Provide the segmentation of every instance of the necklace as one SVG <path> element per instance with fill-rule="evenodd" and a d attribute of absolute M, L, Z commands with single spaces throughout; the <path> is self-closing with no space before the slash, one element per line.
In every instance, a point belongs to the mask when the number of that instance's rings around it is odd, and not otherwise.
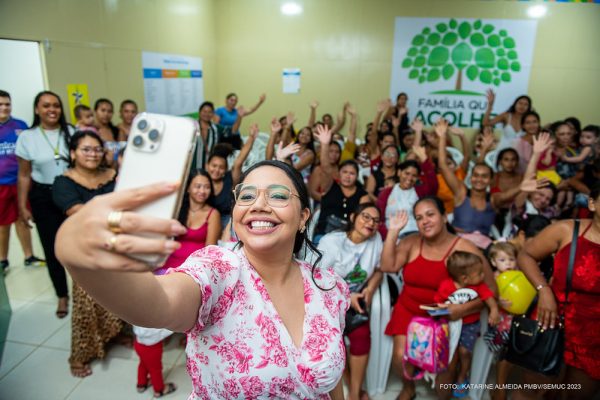
<path fill-rule="evenodd" d="M 39 127 L 40 131 L 41 131 L 43 136 L 50 147 L 53 151 L 55 161 L 58 166 L 58 162 L 61 158 L 60 153 L 60 142 L 61 134 L 60 129 L 57 139 L 56 144 L 54 147 L 51 143 L 46 132 L 45 131 L 40 125 Z"/>

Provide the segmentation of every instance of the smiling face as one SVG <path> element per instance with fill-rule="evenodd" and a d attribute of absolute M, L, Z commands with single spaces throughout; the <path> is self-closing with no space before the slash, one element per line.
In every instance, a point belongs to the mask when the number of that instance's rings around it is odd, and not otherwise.
<path fill-rule="evenodd" d="M 502 158 L 499 160 L 499 164 L 502 170 L 506 172 L 511 173 L 515 171 L 518 164 L 518 156 L 515 152 L 511 151 L 508 151 L 502 154 Z"/>
<path fill-rule="evenodd" d="M 306 145 L 310 143 L 312 140 L 312 133 L 310 128 L 306 127 L 302 129 L 298 135 L 298 143 L 302 145 Z"/>
<path fill-rule="evenodd" d="M 374 236 L 377 232 L 380 221 L 380 214 L 378 209 L 374 207 L 368 207 L 363 210 L 359 213 L 354 218 L 352 233 L 356 235 L 361 242 L 370 238 Z"/>
<path fill-rule="evenodd" d="M 88 136 L 84 136 L 79 142 L 75 151 L 70 151 L 70 157 L 74 162 L 74 166 L 88 170 L 94 170 L 98 168 L 103 160 L 104 150 L 101 143 L 93 137 Z"/>
<path fill-rule="evenodd" d="M 35 114 L 40 117 L 41 124 L 45 127 L 49 128 L 53 128 L 58 127 L 60 118 L 62 113 L 60 104 L 59 100 L 56 96 L 49 94 L 43 94 L 40 98 L 35 108 Z"/>
<path fill-rule="evenodd" d="M 98 105 L 98 107 L 95 111 L 95 116 L 98 123 L 102 125 L 107 125 L 112 121 L 113 113 L 113 106 L 109 103 L 103 102 Z"/>
<path fill-rule="evenodd" d="M 125 125 L 131 125 L 133 120 L 137 114 L 138 112 L 137 108 L 134 104 L 130 103 L 125 103 L 121 109 L 120 112 L 120 117 Z"/>
<path fill-rule="evenodd" d="M 490 184 L 492 177 L 490 168 L 484 165 L 476 165 L 473 170 L 471 180 L 472 189 L 476 191 L 485 191 Z"/>
<path fill-rule="evenodd" d="M 242 185 L 254 186 L 258 188 L 258 195 L 253 204 L 243 206 L 236 203 L 232 212 L 233 227 L 244 247 L 254 254 L 269 254 L 283 252 L 291 252 L 297 232 L 305 226 L 310 214 L 309 208 L 302 209 L 298 193 L 291 180 L 282 169 L 271 166 L 263 166 L 257 168 L 249 173 L 242 183 Z M 265 190 L 268 185 L 281 185 L 286 187 L 292 192 L 287 205 L 280 207 L 271 206 L 267 201 L 267 194 Z"/>
<path fill-rule="evenodd" d="M 226 98 L 226 107 L 231 110 L 232 110 L 236 107 L 238 100 L 238 99 L 236 95 L 230 95 L 230 96 Z"/>
<path fill-rule="evenodd" d="M 414 210 L 415 218 L 419 232 L 425 238 L 430 239 L 435 237 L 445 230 L 446 219 L 445 215 L 441 214 L 436 205 L 430 200 L 429 200 L 419 202 Z"/>
<path fill-rule="evenodd" d="M 529 197 L 529 199 L 533 206 L 538 210 L 545 210 L 551 204 L 554 194 L 552 190 L 548 188 L 542 188 L 532 193 Z"/>
<path fill-rule="evenodd" d="M 190 201 L 199 205 L 204 205 L 210 196 L 211 194 L 211 185 L 209 179 L 205 176 L 201 175 L 197 175 L 191 181 L 187 191 L 189 195 Z"/>
<path fill-rule="evenodd" d="M 419 174 L 418 170 L 414 166 L 410 166 L 405 168 L 399 172 L 399 180 L 400 178 L 399 184 L 401 189 L 406 190 L 414 187 L 417 181 Z"/>
<path fill-rule="evenodd" d="M 522 127 L 525 132 L 526 133 L 530 135 L 537 135 L 540 129 L 540 122 L 538 118 L 534 115 L 528 115 L 525 119 L 523 123 L 523 127 Z"/>
<path fill-rule="evenodd" d="M 210 105 L 206 105 L 200 109 L 199 113 L 199 117 L 202 122 L 209 123 L 211 122 L 214 115 L 214 110 Z"/>
<path fill-rule="evenodd" d="M 207 171 L 213 181 L 214 182 L 218 182 L 222 180 L 224 176 L 227 171 L 227 163 L 224 158 L 215 156 L 216 157 L 212 157 L 207 165 Z"/>
<path fill-rule="evenodd" d="M 402 94 L 397 97 L 397 107 L 406 107 L 407 99 L 408 99 L 406 95 L 404 94 Z"/>
<path fill-rule="evenodd" d="M 566 147 L 570 145 L 573 137 L 571 127 L 567 124 L 562 124 L 556 129 L 555 133 L 557 144 L 560 147 Z"/>
<path fill-rule="evenodd" d="M 521 114 L 522 114 L 528 111 L 530 107 L 529 100 L 526 98 L 521 98 L 516 102 L 515 107 L 515 112 Z"/>
<path fill-rule="evenodd" d="M 11 99 L 8 97 L 4 97 L 0 96 L 0 122 L 4 122 L 8 120 L 10 118 L 12 109 Z"/>
<path fill-rule="evenodd" d="M 399 157 L 398 152 L 395 146 L 390 146 L 386 148 L 385 148 L 383 152 L 381 157 L 382 163 L 385 167 L 393 167 L 397 165 Z"/>

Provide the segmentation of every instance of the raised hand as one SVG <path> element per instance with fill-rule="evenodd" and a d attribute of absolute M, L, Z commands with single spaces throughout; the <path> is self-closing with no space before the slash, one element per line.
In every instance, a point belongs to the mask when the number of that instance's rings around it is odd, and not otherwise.
<path fill-rule="evenodd" d="M 319 102 L 317 100 L 313 100 L 310 104 L 310 108 L 312 109 L 316 109 L 319 105 Z"/>
<path fill-rule="evenodd" d="M 350 107 L 350 102 L 348 101 L 346 101 L 343 106 L 343 111 L 346 112 L 347 112 L 349 107 Z"/>
<path fill-rule="evenodd" d="M 494 132 L 484 130 L 484 133 L 483 133 L 481 146 L 483 150 L 490 150 L 493 146 L 495 141 L 495 137 L 493 133 Z"/>
<path fill-rule="evenodd" d="M 275 117 L 274 116 L 271 122 L 271 134 L 275 134 L 281 131 L 282 127 L 280 121 Z"/>
<path fill-rule="evenodd" d="M 332 136 L 331 131 L 327 126 L 323 125 L 318 125 L 316 128 L 316 132 L 314 133 L 313 134 L 322 145 L 324 144 L 328 144 L 331 142 L 331 138 Z"/>
<path fill-rule="evenodd" d="M 389 98 L 387 99 L 385 99 L 378 102 L 377 107 L 377 111 L 380 113 L 382 113 L 388 110 L 391 106 L 391 102 Z"/>
<path fill-rule="evenodd" d="M 293 154 L 297 153 L 301 148 L 301 145 L 297 143 L 293 143 L 293 142 L 289 144 L 285 147 L 283 147 L 283 142 L 279 142 L 276 153 L 276 159 L 280 161 L 284 161 L 285 160 Z"/>
<path fill-rule="evenodd" d="M 348 105 L 347 109 L 346 109 L 349 115 L 350 114 L 352 116 L 356 116 L 356 111 L 354 107 L 349 103 L 347 103 Z"/>
<path fill-rule="evenodd" d="M 546 132 L 541 132 L 538 136 L 533 138 L 533 152 L 536 153 L 540 154 L 544 152 L 549 149 L 552 145 L 552 140 L 550 134 Z"/>
<path fill-rule="evenodd" d="M 394 128 L 398 128 L 400 125 L 400 118 L 398 117 L 392 117 L 392 125 Z"/>
<path fill-rule="evenodd" d="M 425 147 L 417 145 L 413 145 L 412 148 L 413 153 L 416 155 L 420 163 L 423 163 L 427 158 L 427 154 L 425 148 Z"/>
<path fill-rule="evenodd" d="M 295 115 L 292 111 L 288 112 L 286 116 L 286 120 L 287 126 L 291 126 L 296 120 Z"/>
<path fill-rule="evenodd" d="M 448 121 L 443 118 L 441 118 L 434 124 L 434 129 L 436 133 L 440 138 L 446 135 L 448 130 L 449 125 Z"/>
<path fill-rule="evenodd" d="M 259 128 L 257 123 L 253 123 L 250 127 L 249 135 L 249 139 L 255 140 L 259 133 Z"/>
<path fill-rule="evenodd" d="M 545 187 L 549 185 L 549 181 L 547 178 L 543 178 L 538 180 L 534 177 L 534 178 L 525 179 L 521 182 L 520 189 L 521 191 L 526 192 L 533 192 L 537 190 Z"/>
<path fill-rule="evenodd" d="M 408 213 L 405 209 L 400 211 L 396 212 L 390 217 L 389 224 L 389 229 L 390 231 L 394 230 L 400 231 L 405 227 L 408 222 Z"/>
<path fill-rule="evenodd" d="M 450 133 L 456 136 L 460 137 L 465 136 L 465 133 L 463 129 L 456 127 L 450 127 L 449 130 Z"/>
<path fill-rule="evenodd" d="M 259 102 L 262 103 L 266 100 L 266 94 L 264 93 L 260 95 L 259 98 Z"/>
<path fill-rule="evenodd" d="M 492 89 L 488 89 L 486 92 L 486 96 L 488 104 L 488 107 L 492 107 L 495 100 L 495 94 Z"/>
<path fill-rule="evenodd" d="M 424 127 L 422 120 L 418 117 L 414 119 L 410 126 L 415 132 L 423 131 Z"/>

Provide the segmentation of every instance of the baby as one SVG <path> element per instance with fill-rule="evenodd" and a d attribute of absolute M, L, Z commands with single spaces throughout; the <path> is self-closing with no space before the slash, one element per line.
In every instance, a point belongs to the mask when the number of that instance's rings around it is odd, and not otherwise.
<path fill-rule="evenodd" d="M 484 276 L 483 267 L 483 262 L 479 256 L 465 251 L 456 251 L 448 258 L 447 267 L 450 278 L 442 281 L 434 298 L 437 303 L 445 303 L 449 297 L 461 297 L 454 293 L 461 289 L 471 289 L 490 309 L 488 323 L 495 326 L 499 321 L 499 308 L 492 292 L 483 281 Z M 458 349 L 460 368 L 457 381 L 460 385 L 453 395 L 457 397 L 464 397 L 468 392 L 469 375 L 473 350 L 480 331 L 479 311 L 463 317 Z M 464 300 L 474 300 L 474 298 Z"/>
<path fill-rule="evenodd" d="M 87 106 L 82 104 L 78 104 L 74 109 L 74 113 L 76 121 L 75 126 L 77 130 L 82 131 L 92 131 L 98 133 L 97 129 L 94 125 L 94 118 L 92 110 Z"/>

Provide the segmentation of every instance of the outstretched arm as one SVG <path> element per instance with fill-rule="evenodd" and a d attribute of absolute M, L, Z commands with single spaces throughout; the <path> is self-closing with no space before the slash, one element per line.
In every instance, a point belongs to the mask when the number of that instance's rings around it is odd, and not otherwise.
<path fill-rule="evenodd" d="M 397 239 L 400 232 L 406 225 L 408 222 L 408 214 L 405 210 L 394 213 L 391 217 L 389 227 L 382 251 L 380 268 L 382 272 L 397 273 L 408 262 L 408 255 L 412 244 L 410 240 L 406 239 L 402 240 L 397 246 Z"/>
<path fill-rule="evenodd" d="M 489 88 L 486 94 L 487 100 L 487 106 L 486 111 L 483 118 L 483 125 L 490 126 L 494 126 L 499 122 L 506 123 L 506 119 L 507 115 L 506 113 L 502 113 L 496 116 L 492 119 L 490 119 L 491 114 L 493 106 L 495 100 L 495 96 L 494 92 Z"/>
<path fill-rule="evenodd" d="M 438 157 L 438 167 L 440 170 L 444 179 L 454 195 L 455 204 L 461 204 L 466 195 L 466 189 L 464 185 L 451 170 L 447 164 L 446 140 L 448 128 L 448 122 L 441 117 L 435 125 L 435 131 L 440 139 Z"/>
<path fill-rule="evenodd" d="M 325 193 L 329 190 L 333 181 L 333 177 L 334 169 L 329 158 L 329 145 L 332 137 L 331 130 L 325 126 L 319 124 L 314 135 L 320 141 L 320 159 L 321 177 L 320 181 L 322 192 Z"/>
<path fill-rule="evenodd" d="M 464 131 L 460 128 L 450 127 L 450 133 L 458 136 L 461 143 L 463 155 L 463 159 L 460 165 L 460 167 L 466 172 L 468 169 L 471 155 L 471 151 L 470 146 L 467 139 L 466 139 Z"/>
<path fill-rule="evenodd" d="M 271 124 L 270 135 L 268 143 L 266 147 L 266 151 L 265 158 L 267 160 L 272 160 L 274 156 L 275 148 L 275 144 L 280 137 L 281 128 L 281 124 L 277 118 L 273 117 Z"/>
<path fill-rule="evenodd" d="M 316 110 L 319 104 L 319 102 L 315 100 L 313 100 L 310 104 L 310 114 L 309 118 L 308 125 L 311 129 L 315 124 L 316 122 Z"/>
<path fill-rule="evenodd" d="M 591 146 L 587 146 L 582 149 L 581 153 L 576 156 L 569 156 L 565 154 L 561 156 L 561 160 L 568 163 L 580 163 L 584 161 L 592 152 Z"/>
<path fill-rule="evenodd" d="M 348 104 L 347 111 L 351 118 L 350 123 L 349 132 L 347 140 L 352 143 L 356 143 L 357 122 L 357 118 L 356 111 L 350 104 Z"/>
<path fill-rule="evenodd" d="M 232 170 L 232 174 L 233 186 L 237 185 L 241 176 L 242 171 L 242 167 L 248 156 L 250 152 L 259 133 L 259 127 L 255 122 L 250 128 L 250 132 L 247 140 L 234 162 Z"/>
<path fill-rule="evenodd" d="M 345 102 L 343 108 L 343 109 L 339 114 L 338 112 L 336 123 L 333 127 L 332 130 L 332 134 L 334 134 L 338 132 L 344 127 L 346 119 L 346 113 L 349 106 L 349 102 Z"/>
<path fill-rule="evenodd" d="M 258 101 L 255 105 L 245 112 L 245 114 L 246 116 L 251 114 L 258 110 L 262 104 L 263 104 L 266 99 L 266 94 L 262 93 L 264 94 L 261 94 Z"/>

